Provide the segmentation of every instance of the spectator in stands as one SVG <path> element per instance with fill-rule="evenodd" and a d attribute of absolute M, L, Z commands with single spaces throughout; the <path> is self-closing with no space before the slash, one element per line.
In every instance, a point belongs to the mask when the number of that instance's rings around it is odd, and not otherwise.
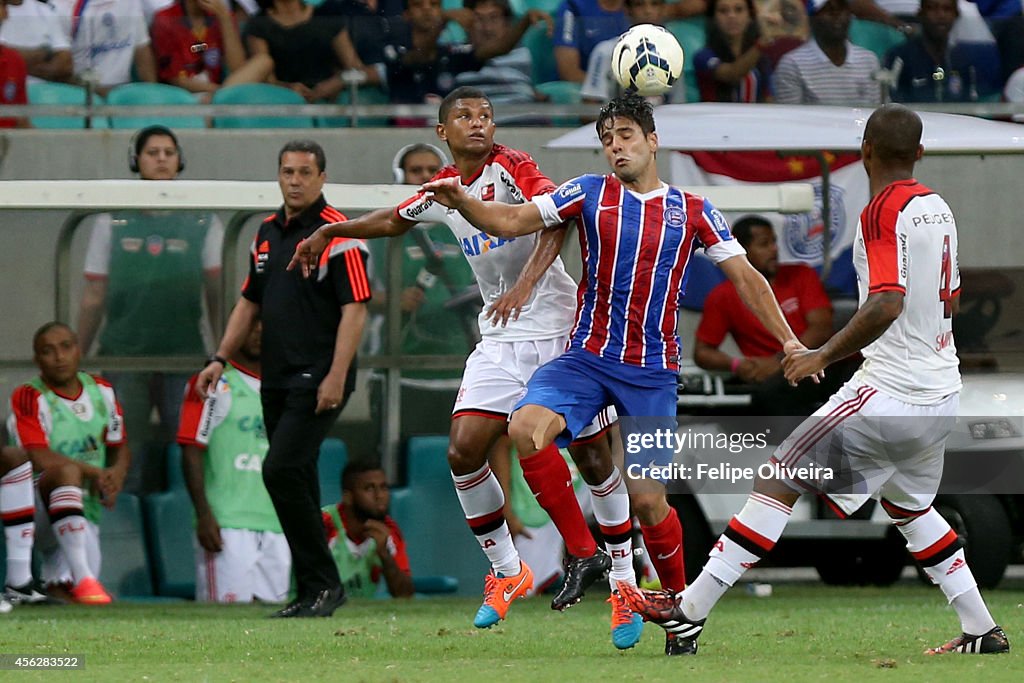
<path fill-rule="evenodd" d="M 753 0 L 711 0 L 708 6 L 707 25 L 707 46 L 693 57 L 702 102 L 768 102 L 772 100 L 770 81 L 772 65 L 765 51 L 770 42 L 762 37 Z"/>
<path fill-rule="evenodd" d="M 465 7 L 469 10 L 470 24 L 465 27 L 474 51 L 482 55 L 491 53 L 499 55 L 485 61 L 480 69 L 458 73 L 455 77 L 455 86 L 474 86 L 484 91 L 493 103 L 528 103 L 538 100 L 532 79 L 532 57 L 527 47 L 515 47 L 529 28 L 538 22 L 547 22 L 549 34 L 553 26 L 553 19 L 543 11 L 531 9 L 518 19 L 514 17 L 508 0 L 465 0 Z"/>
<path fill-rule="evenodd" d="M 154 18 L 151 30 L 159 78 L 163 82 L 197 93 L 211 94 L 222 85 L 265 81 L 272 71 L 273 63 L 269 55 L 259 55 L 248 61 L 235 22 L 226 0 L 180 0 L 159 11 Z M 229 75 L 225 81 L 225 70 Z"/>
<path fill-rule="evenodd" d="M 352 461 L 345 468 L 341 477 L 342 499 L 339 503 L 322 508 L 323 523 L 330 549 L 346 592 L 350 595 L 372 598 L 377 592 L 378 584 L 382 576 L 391 597 L 411 597 L 414 592 L 412 577 L 404 540 L 397 524 L 388 514 L 390 493 L 386 475 L 379 465 Z"/>
<path fill-rule="evenodd" d="M 808 0 L 808 9 L 813 39 L 783 56 L 774 73 L 773 87 L 776 102 L 786 104 L 860 105 L 878 105 L 881 100 L 881 85 L 873 78 L 880 66 L 875 54 L 849 42 L 848 37 L 851 16 L 848 0 Z"/>
<path fill-rule="evenodd" d="M 1011 75 L 1024 66 L 1024 15 L 1000 20 L 994 28 L 1000 59 L 1002 73 L 1001 77 L 1004 83 L 1008 81 Z"/>
<path fill-rule="evenodd" d="M 772 414 L 778 409 L 789 409 L 791 405 L 782 372 L 782 348 L 775 339 L 743 305 L 733 284 L 727 280 L 713 289 L 705 299 L 702 317 L 695 335 L 694 362 L 704 369 L 731 373 L 744 383 L 761 385 L 765 388 L 763 414 Z M 803 264 L 779 265 L 775 232 L 770 222 L 759 216 L 747 216 L 733 223 L 733 235 L 746 250 L 749 261 L 768 281 L 789 324 L 802 343 L 815 349 L 829 339 L 833 332 L 831 303 L 815 271 Z M 741 356 L 732 356 L 718 349 L 727 335 L 731 335 L 739 348 Z"/>
<path fill-rule="evenodd" d="M 254 57 L 267 54 L 273 59 L 274 71 L 270 81 L 296 91 L 309 102 L 334 101 L 344 87 L 340 75 L 343 67 L 363 70 L 369 83 L 379 83 L 379 73 L 374 69 L 366 67 L 357 55 L 341 17 L 314 17 L 314 8 L 300 0 L 261 0 L 264 8 L 262 12 L 248 21 L 246 31 L 249 53 Z"/>
<path fill-rule="evenodd" d="M 235 354 L 230 358 L 217 384 L 203 400 L 195 390 L 195 376 L 190 381 L 183 403 L 177 439 L 182 448 L 182 468 L 195 511 L 196 600 L 214 602 L 282 602 L 287 598 L 291 565 L 290 552 L 276 513 L 262 479 L 262 463 L 268 449 L 260 399 L 260 375 L 261 325 L 257 321 Z"/>
<path fill-rule="evenodd" d="M 141 0 L 92 0 L 86 3 L 79 0 L 52 0 L 71 38 L 75 78 L 80 81 L 93 83 L 100 94 L 105 95 L 114 87 L 133 81 L 133 68 L 138 81 L 157 82 L 156 65 L 144 16 Z"/>
<path fill-rule="evenodd" d="M 112 386 L 104 380 L 79 371 L 81 352 L 75 332 L 62 322 L 50 322 L 39 328 L 33 337 L 34 360 L 40 371 L 38 376 L 15 389 L 11 397 L 12 414 L 8 419 L 8 431 L 17 446 L 28 452 L 35 471 L 41 473 L 37 482 L 38 494 L 48 513 L 49 524 L 37 522 L 36 546 L 43 555 L 42 579 L 48 586 L 82 604 L 106 604 L 112 600 L 97 578 L 101 564 L 99 530 L 101 507 L 113 508 L 122 489 L 131 458 L 126 441 L 123 414 Z"/>
<path fill-rule="evenodd" d="M 25 61 L 18 51 L 0 44 L 0 105 L 27 105 L 26 83 L 27 71 Z M 0 128 L 29 127 L 28 119 L 24 117 L 13 118 L 0 118 Z M 7 0 L 0 0 L 0 25 L 7 17 Z"/>
<path fill-rule="evenodd" d="M 121 211 L 96 215 L 88 245 L 84 269 L 85 281 L 78 321 L 83 352 L 87 354 L 98 337 L 98 356 L 174 356 L 199 357 L 205 355 L 204 331 L 214 339 L 220 319 L 220 261 L 224 227 L 215 213 L 192 211 Z M 129 423 L 133 424 L 132 451 L 140 455 L 130 474 L 128 490 L 147 492 L 163 488 L 165 446 L 173 441 L 188 373 L 107 373 L 121 395 Z M 185 167 L 182 151 L 174 132 L 162 126 L 151 126 L 138 131 L 129 145 L 129 168 L 144 180 L 174 180 Z M 150 422 L 155 407 L 160 424 Z"/>
<path fill-rule="evenodd" d="M 583 83 L 586 77 L 586 68 L 593 50 L 603 41 L 617 37 L 629 29 L 630 23 L 624 10 L 625 0 L 564 0 L 555 17 L 554 49 L 559 79 L 565 81 Z"/>
<path fill-rule="evenodd" d="M 762 52 L 768 58 L 773 71 L 784 54 L 804 44 L 810 35 L 809 21 L 807 16 L 806 3 L 802 0 L 755 0 L 756 15 L 763 43 Z"/>
<path fill-rule="evenodd" d="M 975 60 L 976 53 L 951 42 L 950 33 L 959 13 L 956 0 L 922 0 L 919 13 L 921 25 L 920 33 L 910 38 L 906 42 L 891 49 L 885 56 L 884 65 L 888 70 L 899 64 L 899 78 L 892 92 L 892 100 L 899 102 L 963 102 L 976 101 L 999 90 L 999 71 Z"/>
<path fill-rule="evenodd" d="M 315 8 L 315 17 L 339 17 L 344 19 L 347 25 L 349 36 L 356 52 L 364 64 L 382 64 L 384 60 L 384 47 L 395 42 L 406 28 L 402 18 L 405 8 L 404 0 L 326 0 Z"/>
<path fill-rule="evenodd" d="M 407 0 L 404 16 L 409 28 L 408 33 L 396 43 L 387 46 L 384 50 L 388 89 L 392 103 L 421 103 L 442 97 L 455 88 L 456 74 L 471 71 L 479 71 L 488 60 L 507 53 L 514 48 L 520 36 L 514 31 L 506 32 L 500 40 L 457 44 L 439 44 L 438 40 L 447 22 L 441 7 L 441 0 Z M 526 17 L 540 15 L 534 12 Z"/>
<path fill-rule="evenodd" d="M 605 102 L 617 95 L 620 88 L 611 70 L 611 61 L 614 47 L 618 40 L 617 36 L 603 41 L 596 46 L 591 53 L 587 66 L 586 77 L 581 88 L 581 97 L 586 101 Z M 666 19 L 666 0 L 626 0 L 626 12 L 632 25 L 643 24 L 652 24 L 664 26 Z M 663 96 L 654 98 L 658 104 L 669 103 L 685 103 L 685 82 L 681 77 L 670 92 Z"/>
<path fill-rule="evenodd" d="M 41 0 L 23 0 L 19 3 L 7 2 L 8 17 L 0 28 L 0 44 L 17 51 L 25 61 L 29 80 L 41 80 L 63 82 L 71 80 L 74 73 L 70 37 L 54 6 Z"/>

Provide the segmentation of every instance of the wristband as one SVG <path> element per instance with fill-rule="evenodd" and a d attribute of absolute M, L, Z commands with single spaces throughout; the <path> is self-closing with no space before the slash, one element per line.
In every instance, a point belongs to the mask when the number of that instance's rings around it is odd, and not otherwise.
<path fill-rule="evenodd" d="M 204 367 L 216 362 L 221 364 L 223 368 L 226 368 L 227 360 L 223 357 L 219 355 L 215 354 L 208 358 Z"/>
<path fill-rule="evenodd" d="M 730 372 L 735 375 L 739 367 L 743 360 L 741 357 L 735 357 L 731 359 L 730 368 Z"/>

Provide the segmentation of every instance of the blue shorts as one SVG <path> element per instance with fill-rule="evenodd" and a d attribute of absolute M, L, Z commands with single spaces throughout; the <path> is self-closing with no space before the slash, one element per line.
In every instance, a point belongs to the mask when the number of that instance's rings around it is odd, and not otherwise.
<path fill-rule="evenodd" d="M 528 381 L 526 393 L 514 409 L 527 405 L 543 406 L 561 415 L 566 420 L 566 428 L 554 441 L 560 447 L 567 447 L 606 405 L 613 404 L 626 431 L 630 424 L 642 424 L 645 431 L 654 428 L 676 430 L 677 374 L 671 370 L 643 368 L 605 359 L 583 350 L 573 349 L 540 367 Z M 634 462 L 646 466 L 652 463 L 662 467 L 672 462 L 673 450 L 657 449 L 626 456 L 626 466 Z M 622 418 L 642 418 L 633 420 Z"/>

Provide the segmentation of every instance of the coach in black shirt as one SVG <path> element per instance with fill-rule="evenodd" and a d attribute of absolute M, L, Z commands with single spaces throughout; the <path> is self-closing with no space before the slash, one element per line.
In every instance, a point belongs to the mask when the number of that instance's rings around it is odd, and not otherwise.
<path fill-rule="evenodd" d="M 281 209 L 264 220 L 253 243 L 248 275 L 217 352 L 199 376 L 197 387 L 202 396 L 218 381 L 226 361 L 238 349 L 257 317 L 262 320 L 262 406 L 270 447 L 263 464 L 263 477 L 291 550 L 298 598 L 272 616 L 281 617 L 330 616 L 346 599 L 335 564 L 329 552 L 320 514 L 317 463 L 320 445 L 354 388 L 355 352 L 362 335 L 370 292 L 366 270 L 367 250 L 360 240 L 335 239 L 325 251 L 314 278 L 304 279 L 300 271 L 285 270 L 297 244 L 322 225 L 343 220 L 345 216 L 327 204 L 321 192 L 326 179 L 324 151 L 316 142 L 300 140 L 287 143 L 279 154 L 278 181 L 285 201 Z"/>

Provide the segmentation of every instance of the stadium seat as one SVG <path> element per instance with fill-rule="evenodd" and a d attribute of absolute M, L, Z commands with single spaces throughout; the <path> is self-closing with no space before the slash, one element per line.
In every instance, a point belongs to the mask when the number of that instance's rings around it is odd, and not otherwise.
<path fill-rule="evenodd" d="M 344 442 L 336 438 L 326 438 L 321 445 L 318 464 L 320 492 L 320 505 L 324 506 L 339 502 L 341 495 L 340 476 L 347 463 L 348 457 L 347 447 Z"/>
<path fill-rule="evenodd" d="M 364 86 L 358 88 L 356 102 L 363 105 L 388 104 L 390 100 L 387 94 L 377 86 Z M 337 117 L 317 117 L 317 126 L 323 128 L 338 128 L 351 127 L 351 119 L 347 115 Z M 388 117 L 359 117 L 357 127 L 386 127 L 389 121 Z M 352 103 L 352 95 L 350 89 L 346 88 L 339 95 L 335 103 L 341 105 L 346 105 Z"/>
<path fill-rule="evenodd" d="M 171 107 L 197 104 L 196 100 L 192 94 L 181 88 L 161 83 L 128 83 L 114 88 L 109 92 L 107 100 L 109 105 L 124 106 L 153 106 L 158 105 Z M 166 115 L 146 116 L 129 116 L 111 116 L 111 127 L 117 129 L 137 129 L 151 125 L 164 125 L 174 129 L 189 128 L 206 128 L 205 118 L 198 116 L 170 116 Z"/>
<path fill-rule="evenodd" d="M 443 436 L 409 438 L 407 449 L 407 463 L 408 483 L 406 487 L 392 489 L 391 514 L 401 529 L 406 542 L 413 576 L 425 577 L 450 575 L 457 580 L 459 593 L 465 595 L 479 594 L 489 565 L 465 522 L 463 513 L 454 490 L 447 461 L 448 438 Z"/>
<path fill-rule="evenodd" d="M 186 489 L 184 474 L 182 467 L 182 452 L 181 447 L 177 444 L 171 444 L 167 446 L 166 457 L 166 471 L 167 489 L 172 491 Z"/>
<path fill-rule="evenodd" d="M 285 87 L 264 83 L 247 83 L 222 88 L 214 93 L 211 103 L 217 105 L 235 104 L 240 105 L 305 105 L 306 101 L 301 95 Z M 266 116 L 218 116 L 213 119 L 213 128 L 313 128 L 313 118 L 301 116 L 288 117 Z"/>
<path fill-rule="evenodd" d="M 84 105 L 86 101 L 86 90 L 80 86 L 54 82 L 39 81 L 27 84 L 27 93 L 29 105 Z M 80 129 L 85 128 L 85 117 L 45 116 L 31 117 L 31 123 L 34 128 L 51 129 Z M 106 116 L 97 116 L 91 118 L 90 126 L 95 129 L 104 129 L 109 128 L 109 122 Z M 93 94 L 93 105 L 104 105 L 105 101 L 99 94 Z"/>
<path fill-rule="evenodd" d="M 850 24 L 848 36 L 850 41 L 854 44 L 874 52 L 881 62 L 886 52 L 891 48 L 904 42 L 905 36 L 893 27 L 876 22 L 853 18 Z"/>
<path fill-rule="evenodd" d="M 524 5 L 525 8 L 534 9 L 538 9 L 546 12 L 555 17 L 557 11 L 562 4 L 564 0 L 525 0 Z M 515 13 L 519 15 L 524 12 L 520 10 Z M 515 12 L 515 3 L 513 3 L 513 8 Z"/>
<path fill-rule="evenodd" d="M 144 501 L 146 543 L 157 596 L 193 599 L 196 591 L 192 519 L 193 512 L 188 493 L 182 487 L 171 491 L 147 496 Z"/>
<path fill-rule="evenodd" d="M 684 51 L 684 63 L 683 76 L 686 89 L 686 102 L 690 103 L 701 101 L 694 66 L 694 57 L 706 44 L 706 28 L 705 21 L 702 17 L 671 21 L 665 27 L 676 37 Z"/>
<path fill-rule="evenodd" d="M 540 23 L 529 28 L 519 43 L 528 49 L 531 55 L 532 67 L 532 80 L 536 84 L 557 80 L 558 76 L 552 40 L 547 34 L 546 25 Z"/>
<path fill-rule="evenodd" d="M 100 580 L 109 592 L 116 598 L 153 596 L 153 586 L 145 551 L 145 541 L 142 511 L 139 499 L 134 495 L 122 493 L 118 497 L 114 510 L 102 510 L 100 541 L 102 556 Z M 175 524 L 182 525 L 178 519 Z"/>
<path fill-rule="evenodd" d="M 577 104 L 581 102 L 581 84 L 567 81 L 551 81 L 549 82 L 541 83 L 536 86 L 537 91 L 548 96 L 551 103 L 556 104 Z"/>

